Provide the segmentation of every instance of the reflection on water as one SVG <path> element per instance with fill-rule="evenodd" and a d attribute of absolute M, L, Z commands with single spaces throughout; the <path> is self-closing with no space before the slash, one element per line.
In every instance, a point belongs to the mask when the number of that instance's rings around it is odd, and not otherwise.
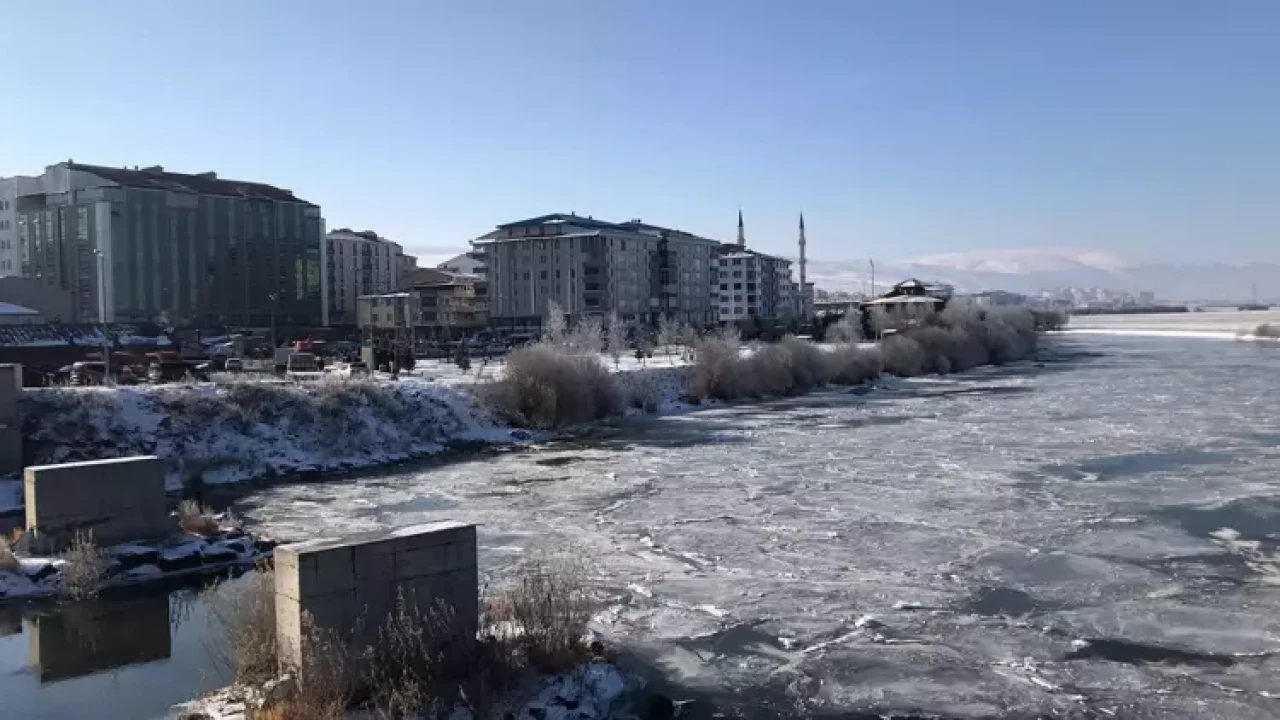
<path fill-rule="evenodd" d="M 121 600 L 95 600 L 77 603 L 28 619 L 29 662 L 41 684 L 55 682 L 106 670 L 165 659 L 171 656 L 170 603 L 167 595 Z"/>
<path fill-rule="evenodd" d="M 227 684 L 227 673 L 213 662 L 207 649 L 210 642 L 205 603 L 198 589 L 161 590 L 112 596 L 86 602 L 0 606 L 0 718 L 21 718 L 25 720 L 66 720 L 91 717 L 97 720 L 143 720 L 165 718 L 171 706 Z"/>

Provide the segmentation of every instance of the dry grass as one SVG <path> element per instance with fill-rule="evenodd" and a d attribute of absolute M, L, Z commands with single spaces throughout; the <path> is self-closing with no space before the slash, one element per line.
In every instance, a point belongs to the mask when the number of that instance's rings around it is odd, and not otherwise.
<path fill-rule="evenodd" d="M 236 682 L 243 685 L 256 686 L 276 678 L 279 673 L 279 650 L 277 646 L 274 573 L 267 565 L 261 564 L 250 576 L 221 582 L 205 591 L 208 619 L 213 631 L 214 641 L 207 647 L 215 662 L 232 672 Z"/>
<path fill-rule="evenodd" d="M 578 666 L 592 655 L 586 641 L 587 625 L 598 603 L 586 567 L 579 560 L 533 552 L 519 568 L 512 582 L 485 603 L 486 612 L 479 620 L 482 639 L 460 636 L 454 609 L 443 604 L 421 609 L 413 598 L 400 597 L 393 612 L 381 622 L 374 645 L 354 653 L 343 639 L 315 628 L 309 616 L 303 619 L 308 648 L 291 693 L 248 715 L 254 720 L 338 720 L 355 700 L 366 704 L 379 718 L 394 719 L 440 716 L 458 706 L 469 708 L 475 717 L 487 717 L 530 672 L 556 673 Z M 245 582 L 227 582 L 209 591 L 209 617 L 224 646 L 214 658 L 234 671 L 236 683 L 259 688 L 279 675 L 274 608 L 274 577 L 262 568 Z"/>
<path fill-rule="evenodd" d="M 218 523 L 214 518 L 212 510 L 201 506 L 197 500 L 189 499 L 181 502 L 178 508 L 179 524 L 184 532 L 203 537 L 215 537 L 222 531 Z"/>
<path fill-rule="evenodd" d="M 482 387 L 480 391 L 482 398 L 503 420 L 519 426 L 547 429 L 597 420 L 616 414 L 621 408 L 621 394 L 613 376 L 603 364 L 598 354 L 580 355 L 544 341 L 511 352 L 507 358 L 505 371 L 501 379 Z"/>
<path fill-rule="evenodd" d="M 18 559 L 13 552 L 8 538 L 0 537 L 0 572 L 18 572 L 21 566 Z"/>
<path fill-rule="evenodd" d="M 490 604 L 492 615 L 489 619 L 495 623 L 507 622 L 513 630 L 513 636 L 528 662 L 539 671 L 545 673 L 560 672 L 580 664 L 590 656 L 585 640 L 588 624 L 598 605 L 589 570 L 584 563 L 565 556 L 554 556 L 534 551 L 520 566 L 514 583 L 496 596 Z"/>
<path fill-rule="evenodd" d="M 77 532 L 70 548 L 61 555 L 66 564 L 61 568 L 62 593 L 74 600 L 82 600 L 96 597 L 100 590 L 103 572 L 106 566 L 106 557 L 94 541 L 91 532 Z"/>

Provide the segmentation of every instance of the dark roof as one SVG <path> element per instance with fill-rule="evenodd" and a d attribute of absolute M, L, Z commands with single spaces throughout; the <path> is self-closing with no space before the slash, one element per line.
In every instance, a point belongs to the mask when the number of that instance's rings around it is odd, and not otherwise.
<path fill-rule="evenodd" d="M 77 345 L 82 346 L 100 346 L 102 342 L 100 325 L 46 324 L 42 325 L 22 325 L 0 326 L 0 347 L 24 346 L 28 347 L 63 346 Z M 108 328 L 115 345 L 169 345 L 169 339 L 159 327 L 153 324 L 111 323 Z"/>
<path fill-rule="evenodd" d="M 509 223 L 501 224 L 495 227 L 502 229 L 518 226 L 547 224 L 554 223 L 570 223 L 584 227 L 612 228 L 620 227 L 618 224 L 599 220 L 584 216 L 578 216 L 574 214 L 554 213 Z"/>
<path fill-rule="evenodd" d="M 292 191 L 265 184 L 219 178 L 215 173 L 186 174 L 165 171 L 160 166 L 136 170 L 74 163 L 67 163 L 68 168 L 93 174 L 122 186 L 141 189 L 166 190 L 216 196 L 264 200 L 283 202 L 310 203 L 295 196 Z"/>

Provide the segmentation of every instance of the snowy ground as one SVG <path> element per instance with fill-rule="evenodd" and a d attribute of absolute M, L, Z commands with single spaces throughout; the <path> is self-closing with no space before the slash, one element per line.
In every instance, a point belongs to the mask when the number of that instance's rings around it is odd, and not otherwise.
<path fill-rule="evenodd" d="M 945 717 L 1188 718 L 1247 720 L 1280 717 L 1280 481 L 1280 396 L 1274 392 L 1280 356 L 1270 344 L 1066 336 L 1052 341 L 1046 365 L 990 368 L 961 376 L 895 381 L 880 389 L 824 392 L 793 399 L 625 421 L 535 447 L 340 483 L 273 486 L 251 492 L 236 511 L 277 536 L 365 530 L 452 518 L 481 524 L 481 563 L 496 578 L 530 546 L 548 545 L 594 561 L 612 601 L 596 622 L 613 644 L 635 648 L 687 691 L 715 699 L 728 715 L 770 717 L 856 711 L 936 713 Z"/>
<path fill-rule="evenodd" d="M 109 388 L 75 387 L 28 390 L 24 397 L 25 435 L 29 465 L 141 454 L 155 454 L 170 461 L 169 484 L 175 490 L 189 475 L 200 474 L 207 483 L 225 483 L 290 472 L 371 467 L 434 453 L 460 442 L 504 443 L 513 440 L 512 430 L 493 423 L 469 394 L 475 385 L 498 378 L 505 364 L 500 358 L 487 362 L 478 358 L 467 373 L 448 362 L 428 360 L 396 382 L 384 374 L 354 381 L 334 376 L 317 385 L 248 376 L 232 377 L 230 386 L 211 383 Z M 656 396 L 658 412 L 682 411 L 687 363 L 676 350 L 647 360 L 601 358 L 625 386 L 642 383 Z M 0 480 L 0 512 L 22 505 L 21 480 Z M 376 390 L 336 395 L 344 383 Z M 242 391 L 232 401 L 230 388 Z"/>
<path fill-rule="evenodd" d="M 1161 314 L 1072 316 L 1067 332 L 1072 333 L 1163 336 L 1214 339 L 1235 339 L 1242 334 L 1249 335 L 1262 323 L 1280 324 L 1280 311 L 1253 311 L 1243 312 L 1232 310 Z"/>

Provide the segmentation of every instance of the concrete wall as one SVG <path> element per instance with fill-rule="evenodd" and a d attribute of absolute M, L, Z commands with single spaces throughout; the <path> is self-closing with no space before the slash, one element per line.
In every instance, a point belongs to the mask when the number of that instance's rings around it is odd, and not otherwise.
<path fill-rule="evenodd" d="M 0 474 L 10 474 L 19 472 L 23 468 L 22 449 L 22 427 L 18 409 L 19 401 L 22 390 L 22 366 L 14 364 L 0 364 Z"/>
<path fill-rule="evenodd" d="M 24 488 L 28 533 L 32 535 L 33 546 L 43 552 L 57 552 L 69 547 L 77 530 L 90 531 L 99 546 L 134 540 L 163 537 L 175 531 L 176 527 L 168 513 L 165 494 L 165 466 L 162 460 L 152 455 L 25 468 Z"/>
<path fill-rule="evenodd" d="M 479 610 L 475 525 L 445 522 L 335 539 L 319 539 L 275 548 L 275 594 L 277 629 L 283 667 L 300 667 L 312 640 L 304 629 L 303 614 L 310 614 L 315 627 L 334 638 L 345 638 L 352 649 L 358 652 L 372 645 L 379 629 L 400 597 L 426 614 L 442 603 L 454 608 L 456 639 L 465 643 L 475 639 Z"/>

